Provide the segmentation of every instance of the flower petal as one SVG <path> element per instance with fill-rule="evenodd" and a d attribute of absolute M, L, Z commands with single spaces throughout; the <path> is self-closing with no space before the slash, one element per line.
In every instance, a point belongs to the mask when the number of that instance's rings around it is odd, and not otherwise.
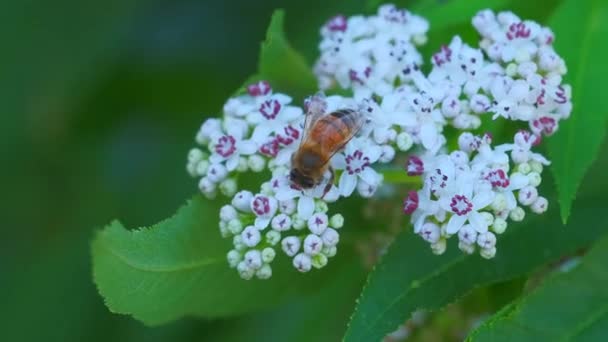
<path fill-rule="evenodd" d="M 480 233 L 484 233 L 487 232 L 488 228 L 487 222 L 484 218 L 479 212 L 473 211 L 468 215 L 469 221 L 471 225 L 476 231 Z"/>
<path fill-rule="evenodd" d="M 303 196 L 299 198 L 299 199 L 297 207 L 298 216 L 302 219 L 307 220 L 312 216 L 315 207 L 313 198 L 307 196 Z"/>
<path fill-rule="evenodd" d="M 344 197 L 347 197 L 351 195 L 355 188 L 357 183 L 357 176 L 349 174 L 347 173 L 349 172 L 343 172 L 340 178 L 339 183 L 340 194 Z"/>
<path fill-rule="evenodd" d="M 473 205 L 475 210 L 479 210 L 484 208 L 492 203 L 494 199 L 494 193 L 490 191 L 485 191 L 477 194 L 473 197 L 472 202 Z"/>
<path fill-rule="evenodd" d="M 258 230 L 262 230 L 266 228 L 269 224 L 271 220 L 271 218 L 269 217 L 257 217 L 254 224 L 255 226 Z"/>
<path fill-rule="evenodd" d="M 446 232 L 449 234 L 453 234 L 457 233 L 464 224 L 467 219 L 467 216 L 452 215 L 450 219 L 446 228 Z"/>
<path fill-rule="evenodd" d="M 254 141 L 250 140 L 241 140 L 236 143 L 237 150 L 238 150 L 240 154 L 246 155 L 250 155 L 256 152 L 258 148 L 256 143 Z"/>
<path fill-rule="evenodd" d="M 374 186 L 378 186 L 378 183 L 380 183 L 380 177 L 378 173 L 373 169 L 370 167 L 366 167 L 359 175 L 361 179 L 370 185 Z"/>
<path fill-rule="evenodd" d="M 227 171 L 232 171 L 236 169 L 239 163 L 239 158 L 238 154 L 234 154 L 228 159 L 226 163 L 226 167 Z"/>

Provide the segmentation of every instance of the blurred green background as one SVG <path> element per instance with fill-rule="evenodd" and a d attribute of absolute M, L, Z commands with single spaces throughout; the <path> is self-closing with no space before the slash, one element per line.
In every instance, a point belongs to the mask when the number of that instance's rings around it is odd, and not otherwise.
<path fill-rule="evenodd" d="M 185 156 L 204 117 L 217 113 L 224 101 L 256 68 L 258 49 L 273 10 L 280 6 L 287 10 L 287 32 L 292 41 L 313 62 L 318 28 L 341 4 L 318 1 L 282 3 L 278 1 L 157 1 L 113 0 L 101 2 L 64 0 L 9 0 L 0 2 L 0 106 L 2 190 L 2 234 L 0 252 L 0 341 L 179 340 L 202 339 L 224 323 L 190 319 L 158 328 L 147 328 L 129 317 L 110 314 L 91 281 L 89 244 L 95 230 L 117 217 L 128 227 L 149 225 L 169 216 L 196 191 L 196 184 L 185 172 Z"/>
<path fill-rule="evenodd" d="M 95 231 L 117 217 L 128 227 L 150 225 L 173 214 L 180 205 L 196 191 L 196 183 L 185 173 L 185 157 L 198 127 L 205 117 L 216 114 L 225 100 L 256 68 L 258 49 L 273 10 L 280 7 L 286 9 L 286 30 L 289 39 L 311 64 L 315 58 L 319 27 L 334 13 L 354 13 L 365 7 L 365 1 L 204 1 L 185 0 L 163 1 L 112 0 L 103 2 L 75 1 L 5 0 L 0 5 L 0 161 L 3 196 L 0 256 L 0 341 L 163 341 L 216 340 L 229 328 L 277 330 L 281 327 L 265 327 L 259 316 L 255 322 L 245 318 L 209 322 L 199 319 L 186 319 L 157 328 L 148 328 L 128 317 L 111 314 L 104 305 L 91 280 L 89 243 Z M 518 1 L 519 7 L 535 19 L 547 17 L 550 13 L 531 2 Z M 284 311 L 286 315 L 303 310 L 297 302 Z M 336 326 L 336 341 L 344 331 L 344 326 Z M 602 170 L 596 166 L 591 174 L 599 176 Z M 428 49 L 434 49 L 443 42 L 432 42 Z M 583 191 L 593 191 L 585 182 Z"/>

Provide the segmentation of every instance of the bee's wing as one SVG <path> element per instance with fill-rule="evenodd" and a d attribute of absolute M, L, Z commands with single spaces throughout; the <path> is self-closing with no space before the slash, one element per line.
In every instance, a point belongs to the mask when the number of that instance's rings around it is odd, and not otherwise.
<path fill-rule="evenodd" d="M 348 142 L 360 131 L 362 127 L 365 122 L 365 118 L 359 111 L 351 109 L 344 109 L 335 112 L 340 113 L 347 114 L 353 120 L 351 128 L 346 136 L 344 136 L 340 144 L 323 144 L 325 151 L 329 157 L 327 161 L 328 161 L 338 152 L 343 149 Z"/>
<path fill-rule="evenodd" d="M 309 134 L 311 131 L 311 129 L 319 119 L 326 115 L 326 107 L 325 96 L 322 92 L 318 92 L 309 99 L 308 105 L 308 109 L 305 116 L 305 120 L 304 124 L 302 137 L 300 145 L 303 145 L 308 139 Z"/>

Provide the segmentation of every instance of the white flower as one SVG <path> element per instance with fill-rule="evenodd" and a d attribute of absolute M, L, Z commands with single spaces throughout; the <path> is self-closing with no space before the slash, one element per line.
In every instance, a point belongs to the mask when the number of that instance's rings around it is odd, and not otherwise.
<path fill-rule="evenodd" d="M 381 148 L 365 138 L 354 138 L 346 147 L 344 153 L 336 154 L 332 160 L 334 168 L 343 170 L 339 180 L 338 187 L 341 195 L 346 197 L 351 195 L 357 185 L 358 180 L 360 179 L 373 186 L 378 186 L 382 179 L 378 173 L 370 166 L 379 159 L 382 151 Z"/>
<path fill-rule="evenodd" d="M 244 190 L 239 192 L 238 192 L 234 197 L 232 201 L 232 205 L 237 209 L 244 212 L 251 212 L 251 206 L 250 208 L 251 201 L 253 198 L 253 194 L 249 191 Z"/>
<path fill-rule="evenodd" d="M 419 234 L 428 242 L 432 244 L 438 242 L 440 237 L 440 228 L 436 224 L 429 222 L 428 222 L 423 225 L 421 230 Z"/>
<path fill-rule="evenodd" d="M 331 247 L 337 245 L 339 241 L 339 234 L 336 230 L 332 228 L 328 228 L 322 233 L 321 238 L 323 242 L 323 246 L 327 246 Z"/>
<path fill-rule="evenodd" d="M 262 265 L 262 257 L 260 251 L 256 250 L 249 250 L 249 251 L 245 253 L 244 260 L 246 264 L 248 267 L 256 270 L 260 268 Z"/>
<path fill-rule="evenodd" d="M 280 214 L 276 216 L 271 220 L 271 227 L 276 230 L 279 231 L 286 231 L 290 229 L 291 227 L 291 219 L 288 215 L 284 214 Z"/>
<path fill-rule="evenodd" d="M 328 220 L 329 222 L 327 215 L 324 213 L 317 213 L 313 215 L 308 219 L 308 227 L 309 229 L 313 234 L 320 235 L 328 228 Z"/>
<path fill-rule="evenodd" d="M 283 132 L 284 127 L 294 122 L 299 119 L 303 119 L 303 113 L 301 108 L 289 105 L 291 99 L 289 96 L 281 94 L 274 94 L 259 105 L 258 110 L 248 115 L 247 120 L 250 124 L 255 126 L 251 139 L 260 144 L 265 143 L 272 133 L 279 134 Z"/>
<path fill-rule="evenodd" d="M 277 209 L 278 205 L 277 201 L 274 197 L 270 197 L 262 195 L 255 195 L 251 201 L 251 211 L 257 216 L 255 220 L 255 227 L 258 229 L 262 229 L 267 227 L 274 215 Z"/>
<path fill-rule="evenodd" d="M 213 146 L 212 153 L 209 159 L 212 164 L 217 164 L 225 162 L 226 171 L 232 171 L 237 168 L 241 155 L 250 155 L 256 152 L 258 147 L 256 143 L 250 140 L 244 140 L 243 137 L 244 131 L 240 129 L 236 123 L 232 123 L 227 129 L 227 134 L 221 135 L 213 139 Z"/>
<path fill-rule="evenodd" d="M 486 221 L 479 211 L 491 204 L 494 198 L 494 194 L 490 191 L 485 191 L 474 195 L 472 189 L 474 185 L 470 182 L 465 182 L 460 183 L 460 189 L 450 197 L 447 196 L 441 199 L 439 202 L 443 209 L 452 213 L 446 229 L 448 234 L 454 234 L 468 221 L 475 230 L 481 233 L 487 231 L 488 226 Z"/>

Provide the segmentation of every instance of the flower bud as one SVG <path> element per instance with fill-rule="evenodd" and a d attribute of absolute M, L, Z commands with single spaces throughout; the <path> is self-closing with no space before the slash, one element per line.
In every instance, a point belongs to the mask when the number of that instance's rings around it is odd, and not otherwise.
<path fill-rule="evenodd" d="M 522 221 L 525 217 L 525 211 L 520 207 L 516 207 L 510 212 L 509 216 L 513 221 L 518 222 Z"/>
<path fill-rule="evenodd" d="M 271 245 L 273 246 L 277 244 L 281 241 L 281 235 L 278 231 L 274 230 L 271 230 L 267 232 L 265 236 L 266 238 L 266 242 Z"/>
<path fill-rule="evenodd" d="M 503 234 L 507 227 L 507 221 L 502 218 L 497 217 L 497 218 L 494 219 L 494 222 L 492 226 L 492 230 L 497 234 Z"/>
<path fill-rule="evenodd" d="M 249 247 L 255 247 L 261 240 L 261 234 L 259 230 L 255 227 L 253 226 L 248 226 L 242 231 L 241 236 L 243 243 L 244 244 Z"/>
<path fill-rule="evenodd" d="M 314 213 L 308 220 L 308 227 L 309 229 L 313 234 L 320 235 L 327 229 L 328 225 L 328 218 L 326 214 L 324 213 Z"/>
<path fill-rule="evenodd" d="M 307 223 L 307 221 L 303 219 L 298 215 L 294 215 L 293 217 L 292 215 L 292 227 L 296 230 L 301 230 L 305 228 Z"/>
<path fill-rule="evenodd" d="M 443 254 L 445 252 L 447 245 L 446 246 L 446 241 L 447 240 L 441 239 L 439 241 L 433 244 L 431 244 L 431 249 L 434 254 L 439 255 Z"/>
<path fill-rule="evenodd" d="M 301 242 L 299 238 L 294 236 L 291 236 L 284 238 L 281 243 L 282 250 L 286 253 L 285 254 L 291 257 L 297 254 L 300 248 Z"/>
<path fill-rule="evenodd" d="M 488 231 L 489 232 L 480 233 L 477 238 L 477 243 L 481 248 L 486 249 L 494 247 L 496 244 L 496 237 L 493 233 Z"/>
<path fill-rule="evenodd" d="M 497 193 L 494 198 L 493 203 L 492 201 L 491 207 L 494 211 L 498 212 L 502 211 L 506 209 L 508 204 L 505 195 L 501 193 Z"/>
<path fill-rule="evenodd" d="M 274 249 L 269 247 L 262 249 L 261 257 L 263 262 L 267 264 L 273 261 L 276 255 L 276 253 Z"/>
<path fill-rule="evenodd" d="M 265 162 L 264 158 L 259 155 L 254 154 L 254 155 L 249 156 L 248 161 L 248 167 L 254 172 L 260 172 L 264 170 L 265 166 Z"/>
<path fill-rule="evenodd" d="M 392 146 L 388 145 L 385 145 L 381 146 L 381 150 L 382 148 L 381 154 L 378 160 L 381 163 L 387 163 L 391 162 L 394 158 L 396 153 L 394 148 Z"/>
<path fill-rule="evenodd" d="M 237 212 L 235 208 L 233 206 L 229 205 L 224 205 L 220 210 L 220 219 L 223 221 L 227 222 L 233 219 L 237 219 Z"/>
<path fill-rule="evenodd" d="M 409 150 L 412 146 L 413 144 L 413 140 L 410 134 L 406 132 L 402 132 L 397 135 L 396 142 L 397 146 L 400 151 L 405 151 Z"/>
<path fill-rule="evenodd" d="M 259 250 L 250 250 L 244 254 L 244 260 L 247 266 L 255 270 L 259 269 L 262 265 L 262 258 L 261 254 Z"/>
<path fill-rule="evenodd" d="M 222 194 L 227 197 L 231 197 L 232 196 L 236 193 L 237 189 L 237 183 L 235 179 L 231 178 L 226 179 L 220 183 L 219 188 Z"/>
<path fill-rule="evenodd" d="M 239 160 L 236 169 L 237 172 L 242 173 L 246 172 L 248 169 L 248 159 L 242 156 L 238 158 L 240 159 Z"/>
<path fill-rule="evenodd" d="M 261 268 L 257 270 L 255 274 L 257 278 L 262 280 L 269 279 L 272 275 L 272 269 L 270 265 L 266 264 L 264 264 Z"/>
<path fill-rule="evenodd" d="M 538 197 L 538 192 L 536 188 L 532 186 L 526 186 L 519 191 L 518 196 L 518 201 L 523 205 L 528 206 L 535 202 Z"/>
<path fill-rule="evenodd" d="M 239 272 L 239 276 L 243 279 L 245 280 L 249 280 L 254 276 L 255 272 L 256 271 L 248 267 L 244 261 L 241 261 L 237 266 L 237 271 Z"/>
<path fill-rule="evenodd" d="M 339 229 L 343 227 L 344 223 L 344 217 L 340 214 L 334 214 L 330 219 L 329 226 L 330 226 L 335 229 Z"/>
<path fill-rule="evenodd" d="M 530 208 L 533 212 L 537 214 L 541 214 L 545 212 L 548 208 L 548 201 L 546 198 L 539 196 L 536 200 L 530 207 Z"/>
<path fill-rule="evenodd" d="M 209 170 L 209 169 L 211 165 L 209 161 L 207 160 L 202 160 L 195 164 L 195 171 L 196 175 L 201 176 L 205 176 Z"/>
<path fill-rule="evenodd" d="M 306 254 L 301 253 L 297 255 L 296 255 L 293 260 L 293 265 L 298 271 L 303 272 L 309 272 L 312 266 L 312 260 L 310 256 Z"/>
<path fill-rule="evenodd" d="M 236 235 L 241 233 L 243 229 L 242 223 L 240 220 L 236 219 L 231 219 L 233 220 L 228 221 L 227 228 L 228 230 L 231 234 Z"/>
<path fill-rule="evenodd" d="M 529 185 L 533 187 L 537 187 L 541 184 L 542 180 L 542 178 L 540 174 L 536 172 L 531 172 L 527 175 L 529 180 Z"/>
<path fill-rule="evenodd" d="M 443 101 L 441 105 L 441 111 L 444 117 L 449 118 L 453 118 L 457 116 L 461 111 L 461 107 L 460 102 L 458 98 L 454 96 L 447 96 Z"/>
<path fill-rule="evenodd" d="M 207 173 L 207 178 L 214 183 L 218 183 L 220 182 L 226 178 L 228 174 L 228 172 L 226 168 L 223 164 L 213 164 L 208 168 Z"/>
<path fill-rule="evenodd" d="M 320 253 L 323 246 L 323 244 L 322 240 L 319 236 L 312 234 L 310 234 L 305 238 L 303 246 L 304 246 L 304 252 L 309 255 L 315 255 Z"/>
<path fill-rule="evenodd" d="M 227 255 L 227 259 L 229 264 L 231 268 L 235 268 L 241 260 L 242 258 L 241 254 L 236 250 L 230 250 Z"/>
<path fill-rule="evenodd" d="M 436 243 L 439 241 L 440 235 L 440 227 L 435 224 L 431 222 L 428 222 L 423 225 L 421 230 L 419 234 L 423 237 L 423 239 L 432 244 Z"/>
<path fill-rule="evenodd" d="M 321 200 L 316 200 L 315 203 L 315 212 L 318 212 L 325 213 L 328 211 L 328 207 L 327 203 Z"/>
<path fill-rule="evenodd" d="M 289 215 L 293 214 L 296 210 L 297 206 L 295 201 L 292 199 L 288 199 L 290 200 L 280 201 L 279 204 L 279 211 L 282 213 Z"/>
<path fill-rule="evenodd" d="M 251 212 L 250 204 L 252 199 L 253 199 L 253 195 L 251 192 L 247 191 L 239 191 L 234 197 L 232 201 L 232 205 L 237 209 L 244 212 Z"/>
<path fill-rule="evenodd" d="M 245 248 L 246 250 L 246 246 L 243 242 L 241 235 L 237 235 L 233 237 L 233 242 L 234 248 L 238 251 L 243 251 Z"/>
<path fill-rule="evenodd" d="M 271 223 L 271 227 L 276 230 L 279 231 L 286 231 L 290 229 L 291 227 L 291 219 L 288 215 L 284 214 L 279 214 L 272 219 Z"/>
<path fill-rule="evenodd" d="M 327 228 L 323 233 L 321 236 L 322 241 L 324 246 L 334 246 L 338 244 L 339 240 L 339 234 L 336 230 L 331 228 Z"/>
<path fill-rule="evenodd" d="M 318 254 L 312 257 L 312 266 L 318 269 L 319 269 L 327 265 L 328 261 L 328 257 L 326 255 L 322 254 Z"/>
<path fill-rule="evenodd" d="M 518 165 L 517 169 L 519 173 L 526 175 L 531 172 L 531 168 L 530 164 L 526 162 L 527 163 L 522 163 Z"/>
<path fill-rule="evenodd" d="M 324 246 L 321 253 L 322 253 L 328 257 L 329 259 L 337 254 L 337 247 L 335 246 Z"/>
<path fill-rule="evenodd" d="M 542 174 L 543 169 L 543 165 L 539 162 L 535 160 L 531 160 L 530 162 L 531 170 L 540 174 Z"/>
<path fill-rule="evenodd" d="M 472 254 L 475 250 L 475 246 L 472 244 L 468 244 L 461 241 L 460 241 L 458 246 L 460 250 L 467 254 Z"/>
<path fill-rule="evenodd" d="M 207 196 L 209 198 L 214 196 L 216 189 L 216 184 L 213 182 L 207 177 L 203 177 L 199 182 L 199 188 L 203 194 Z"/>
<path fill-rule="evenodd" d="M 219 224 L 220 232 L 222 237 L 225 238 L 230 236 L 231 234 L 228 228 L 228 226 L 227 222 L 223 221 L 220 221 Z"/>
<path fill-rule="evenodd" d="M 464 244 L 469 245 L 471 245 L 475 243 L 478 235 L 476 230 L 469 224 L 465 224 L 467 225 L 462 226 L 458 232 L 459 241 Z"/>
<path fill-rule="evenodd" d="M 488 259 L 490 259 L 494 257 L 496 253 L 496 247 L 490 247 L 492 248 L 482 249 L 480 250 L 480 254 L 483 258 Z"/>
<path fill-rule="evenodd" d="M 488 212 L 480 212 L 480 214 L 484 219 L 488 227 L 492 225 L 494 220 L 494 216 L 490 213 Z"/>
<path fill-rule="evenodd" d="M 192 148 L 188 153 L 188 163 L 196 163 L 203 159 L 204 154 L 203 153 L 200 149 L 196 148 Z"/>

